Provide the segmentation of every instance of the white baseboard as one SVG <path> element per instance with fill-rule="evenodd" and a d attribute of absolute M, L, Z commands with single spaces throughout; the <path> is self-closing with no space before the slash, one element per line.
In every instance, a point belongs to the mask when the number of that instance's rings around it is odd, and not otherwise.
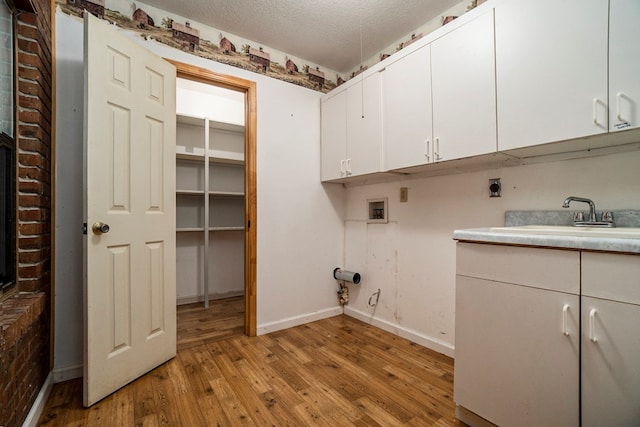
<path fill-rule="evenodd" d="M 465 408 L 459 405 L 456 405 L 455 410 L 455 417 L 459 420 L 470 426 L 479 427 L 497 427 L 496 425 Z"/>
<path fill-rule="evenodd" d="M 204 295 L 195 295 L 193 296 L 188 296 L 180 297 L 176 299 L 176 304 L 179 305 L 191 304 L 193 303 L 204 302 Z M 210 301 L 228 298 L 240 296 L 244 295 L 244 291 L 231 291 L 226 293 L 221 293 L 209 294 L 209 299 Z"/>
<path fill-rule="evenodd" d="M 344 314 L 352 317 L 404 338 L 440 353 L 453 358 L 454 356 L 454 349 L 453 345 L 425 335 L 418 332 L 384 320 L 373 317 L 373 319 L 370 314 L 351 308 L 347 305 L 344 306 Z"/>
<path fill-rule="evenodd" d="M 37 426 L 40 417 L 46 405 L 47 400 L 49 396 L 53 386 L 53 374 L 54 373 L 50 372 L 47 377 L 38 394 L 22 426 L 25 427 L 33 427 Z"/>
<path fill-rule="evenodd" d="M 78 378 L 83 376 L 83 365 L 77 365 L 68 367 L 60 368 L 54 368 L 52 372 L 53 376 L 53 382 L 58 383 L 73 379 Z"/>
<path fill-rule="evenodd" d="M 342 306 L 339 306 L 312 313 L 309 313 L 263 324 L 257 326 L 257 335 L 261 335 L 297 326 L 319 320 L 343 314 L 343 310 Z"/>

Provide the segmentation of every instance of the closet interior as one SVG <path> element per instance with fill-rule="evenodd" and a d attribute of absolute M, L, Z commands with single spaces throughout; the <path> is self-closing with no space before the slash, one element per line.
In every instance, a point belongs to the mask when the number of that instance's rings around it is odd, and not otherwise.
<path fill-rule="evenodd" d="M 176 93 L 176 264 L 177 305 L 202 302 L 207 309 L 209 301 L 244 295 L 244 233 L 245 197 L 244 193 L 245 161 L 244 157 L 245 139 L 245 93 L 178 77 Z"/>

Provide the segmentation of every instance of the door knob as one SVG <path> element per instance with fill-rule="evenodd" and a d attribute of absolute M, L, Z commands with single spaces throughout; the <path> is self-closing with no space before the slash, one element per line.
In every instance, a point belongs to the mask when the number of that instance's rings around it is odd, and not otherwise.
<path fill-rule="evenodd" d="M 109 232 L 110 228 L 108 224 L 100 222 L 97 222 L 93 224 L 92 229 L 93 233 L 97 235 L 99 235 L 104 234 Z"/>

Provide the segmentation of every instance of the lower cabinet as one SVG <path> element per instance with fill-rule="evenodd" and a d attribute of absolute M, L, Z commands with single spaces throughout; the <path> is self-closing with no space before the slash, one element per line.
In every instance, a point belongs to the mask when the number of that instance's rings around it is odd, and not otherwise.
<path fill-rule="evenodd" d="M 579 419 L 579 299 L 576 289 L 575 282 L 579 281 L 579 253 L 571 253 L 569 257 L 561 251 L 546 250 L 540 261 L 529 257 L 534 249 L 458 243 L 456 290 L 456 333 L 454 387 L 454 399 L 457 404 L 492 423 L 503 426 L 578 426 Z M 553 268 L 564 264 L 565 272 L 554 277 L 549 271 L 549 262 Z M 566 272 L 574 275 L 573 283 L 567 283 Z M 522 270 L 522 277 L 517 277 L 518 270 Z M 462 420 L 473 425 L 467 418 Z"/>
<path fill-rule="evenodd" d="M 640 256 L 597 253 L 583 253 L 582 266 L 583 277 L 582 292 L 582 426 L 638 426 L 640 422 Z"/>
<path fill-rule="evenodd" d="M 457 245 L 456 333 L 454 395 L 458 416 L 469 425 L 486 425 L 485 420 L 498 425 L 543 426 L 637 426 L 640 419 L 640 255 L 629 255 L 468 243 Z"/>

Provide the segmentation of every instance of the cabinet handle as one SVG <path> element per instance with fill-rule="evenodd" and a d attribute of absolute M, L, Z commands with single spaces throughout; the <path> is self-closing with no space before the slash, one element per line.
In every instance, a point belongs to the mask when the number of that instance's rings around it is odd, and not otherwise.
<path fill-rule="evenodd" d="M 428 163 L 430 160 L 430 141 L 427 139 L 425 139 L 425 149 L 424 154 L 427 159 Z"/>
<path fill-rule="evenodd" d="M 598 106 L 599 102 L 598 98 L 594 98 L 593 101 L 593 122 L 596 126 L 600 126 L 601 125 L 598 120 Z"/>
<path fill-rule="evenodd" d="M 437 161 L 441 159 L 439 152 L 439 138 L 435 138 L 434 151 L 434 161 Z"/>
<path fill-rule="evenodd" d="M 597 338 L 595 334 L 595 318 L 597 311 L 595 308 L 590 310 L 589 317 L 589 338 L 593 343 L 597 343 Z"/>
<path fill-rule="evenodd" d="M 346 175 L 346 160 L 342 159 L 340 163 L 340 176 L 343 177 Z"/>
<path fill-rule="evenodd" d="M 623 95 L 622 93 L 618 92 L 616 95 L 616 116 L 619 122 L 624 122 L 626 121 L 622 118 L 620 110 L 620 101 Z"/>
<path fill-rule="evenodd" d="M 351 159 L 347 159 L 346 162 L 346 175 L 349 176 L 352 174 L 351 169 Z"/>
<path fill-rule="evenodd" d="M 568 316 L 569 308 L 570 308 L 569 304 L 565 304 L 562 309 L 563 313 L 562 327 L 563 333 L 565 336 L 569 336 L 568 321 Z"/>

